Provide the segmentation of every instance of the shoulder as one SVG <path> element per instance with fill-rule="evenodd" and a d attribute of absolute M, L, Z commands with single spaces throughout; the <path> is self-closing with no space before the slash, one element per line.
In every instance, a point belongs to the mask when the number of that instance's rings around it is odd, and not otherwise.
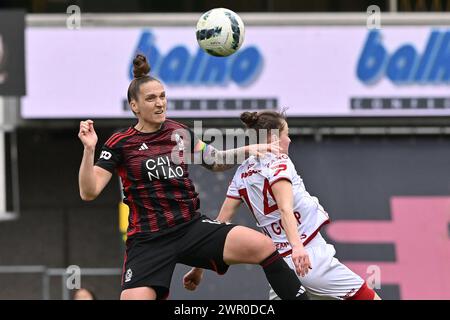
<path fill-rule="evenodd" d="M 190 128 L 186 125 L 177 121 L 170 119 L 166 119 L 165 122 L 166 128 L 171 129 L 180 129 L 180 128 L 184 129 L 188 129 Z"/>
<path fill-rule="evenodd" d="M 114 132 L 106 142 L 105 145 L 109 148 L 114 148 L 120 142 L 133 135 L 135 132 L 134 128 L 131 126 L 127 128 L 120 129 Z"/>
<path fill-rule="evenodd" d="M 290 172 L 296 171 L 295 170 L 295 166 L 287 154 L 282 154 L 276 155 L 272 154 L 271 156 L 266 158 L 265 167 L 270 170 L 269 171 L 271 174 L 282 171 L 286 170 Z"/>
<path fill-rule="evenodd" d="M 281 161 L 293 163 L 292 162 L 290 158 L 287 154 L 281 153 L 283 154 L 275 155 L 275 161 Z"/>
<path fill-rule="evenodd" d="M 177 142 L 180 137 L 184 140 L 187 141 L 191 140 L 191 151 L 193 151 L 195 147 L 197 142 L 195 141 L 196 137 L 192 130 L 186 125 L 182 123 L 170 119 L 166 119 L 164 123 L 164 130 L 167 134 L 168 131 L 171 135 L 175 134 L 175 138 Z"/>
<path fill-rule="evenodd" d="M 288 155 L 283 153 L 278 155 L 276 155 L 272 153 L 266 153 L 265 157 L 262 159 L 262 163 L 269 167 L 273 164 L 282 163 L 289 163 L 291 164 L 292 162 Z"/>

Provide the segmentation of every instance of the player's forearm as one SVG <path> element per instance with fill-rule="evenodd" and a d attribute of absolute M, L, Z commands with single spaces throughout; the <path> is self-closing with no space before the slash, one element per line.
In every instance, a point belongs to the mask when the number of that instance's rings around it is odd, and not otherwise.
<path fill-rule="evenodd" d="M 250 147 L 246 146 L 234 149 L 225 150 L 221 151 L 209 145 L 207 145 L 203 153 L 203 161 L 202 165 L 209 170 L 217 172 L 221 171 L 225 171 L 232 168 L 237 164 L 239 164 L 249 157 L 250 153 Z"/>
<path fill-rule="evenodd" d="M 227 213 L 222 210 L 219 213 L 219 214 L 215 220 L 216 220 L 222 223 L 230 222 L 233 215 L 234 214 Z"/>
<path fill-rule="evenodd" d="M 231 222 L 232 219 L 237 211 L 238 208 L 240 204 L 240 200 L 236 201 L 235 199 L 231 199 L 227 197 L 224 202 L 216 219 L 216 220 L 221 222 L 224 223 Z"/>
<path fill-rule="evenodd" d="M 96 182 L 94 170 L 94 164 L 95 148 L 93 149 L 89 148 L 85 148 L 84 150 L 79 172 L 79 189 L 81 198 L 86 201 L 95 199 L 96 195 Z"/>
<path fill-rule="evenodd" d="M 302 246 L 303 246 L 298 232 L 297 223 L 292 209 L 279 208 L 279 209 L 281 213 L 281 222 L 282 224 L 288 240 L 291 246 L 291 247 Z"/>

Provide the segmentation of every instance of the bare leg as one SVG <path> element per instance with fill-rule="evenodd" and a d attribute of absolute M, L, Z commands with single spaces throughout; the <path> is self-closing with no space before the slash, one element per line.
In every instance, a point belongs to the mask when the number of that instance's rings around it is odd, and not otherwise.
<path fill-rule="evenodd" d="M 238 263 L 259 264 L 266 258 L 273 253 L 276 249 L 271 239 L 261 233 L 249 228 L 241 226 L 235 226 L 228 234 L 225 243 L 223 257 L 225 262 L 230 265 Z"/>
<path fill-rule="evenodd" d="M 123 300 L 156 300 L 157 295 L 156 294 L 155 290 L 149 287 L 139 287 L 137 288 L 127 289 L 122 291 L 121 294 L 120 299 Z"/>
<path fill-rule="evenodd" d="M 268 281 L 274 290 L 281 299 L 294 300 L 301 300 L 308 299 L 296 274 L 278 253 L 271 239 L 263 234 L 252 229 L 241 226 L 237 226 L 229 231 L 225 243 L 223 257 L 224 262 L 228 264 L 244 263 L 261 265 Z"/>

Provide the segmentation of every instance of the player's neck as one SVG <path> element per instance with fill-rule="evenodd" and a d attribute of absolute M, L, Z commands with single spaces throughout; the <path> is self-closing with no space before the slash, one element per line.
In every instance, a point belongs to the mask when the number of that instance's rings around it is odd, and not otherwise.
<path fill-rule="evenodd" d="M 161 128 L 162 124 L 163 123 L 148 123 L 139 121 L 134 127 L 137 131 L 144 133 L 152 133 L 157 131 Z"/>

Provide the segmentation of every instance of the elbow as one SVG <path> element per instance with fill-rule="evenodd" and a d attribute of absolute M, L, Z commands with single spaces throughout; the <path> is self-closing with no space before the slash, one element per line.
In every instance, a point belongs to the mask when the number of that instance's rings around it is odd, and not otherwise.
<path fill-rule="evenodd" d="M 281 215 L 284 216 L 289 215 L 289 214 L 293 213 L 293 209 L 291 208 L 282 207 L 278 207 L 278 209 Z"/>
<path fill-rule="evenodd" d="M 95 200 L 97 196 L 92 194 L 88 194 L 81 192 L 80 191 L 80 196 L 83 201 L 91 201 Z"/>

